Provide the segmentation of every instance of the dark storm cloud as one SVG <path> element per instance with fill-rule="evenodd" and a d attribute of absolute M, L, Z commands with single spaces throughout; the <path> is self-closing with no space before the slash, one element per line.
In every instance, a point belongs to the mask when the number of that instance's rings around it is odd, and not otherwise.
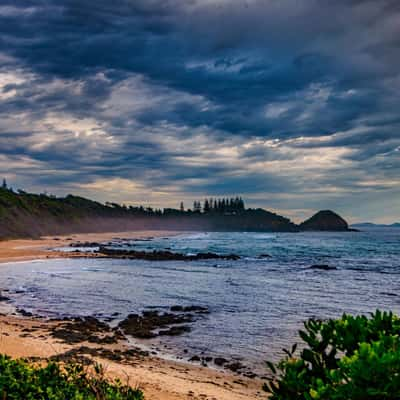
<path fill-rule="evenodd" d="M 182 191 L 275 193 L 282 184 L 289 193 L 301 191 L 297 169 L 290 170 L 290 162 L 307 158 L 314 148 L 328 159 L 336 157 L 335 148 L 349 150 L 338 156 L 345 164 L 348 177 L 352 183 L 371 173 L 384 180 L 399 169 L 399 118 L 400 8 L 398 0 L 376 0 L 323 2 L 314 0 L 217 0 L 213 1 L 147 0 L 86 1 L 70 0 L 4 0 L 0 6 L 0 116 L 4 117 L 1 124 L 0 145 L 4 156 L 14 157 L 21 154 L 40 164 L 31 172 L 33 181 L 44 166 L 70 172 L 59 177 L 58 187 L 71 182 L 88 183 L 100 178 L 118 177 L 144 181 L 148 187 L 181 184 Z M 326 161 L 326 174 L 314 174 L 316 184 L 348 188 L 346 177 L 336 173 L 333 178 L 331 162 Z M 277 140 L 274 146 L 258 144 L 257 140 Z M 206 153 L 214 148 L 226 148 L 222 155 Z M 276 166 L 281 161 L 287 171 L 281 175 Z M 48 182 L 56 184 L 56 175 L 49 175 Z"/>

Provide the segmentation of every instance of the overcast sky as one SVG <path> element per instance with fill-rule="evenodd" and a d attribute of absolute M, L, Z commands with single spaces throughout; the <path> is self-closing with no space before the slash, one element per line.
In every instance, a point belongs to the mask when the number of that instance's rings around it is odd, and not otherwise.
<path fill-rule="evenodd" d="M 124 0 L 2 0 L 0 4 L 0 171 L 14 187 L 63 195 L 71 192 L 100 200 L 157 206 L 178 206 L 182 199 L 188 207 L 195 198 L 223 195 L 242 195 L 248 206 L 260 206 L 283 214 L 297 221 L 320 209 L 331 208 L 353 221 L 389 222 L 400 219 L 400 3 L 396 0 Z"/>

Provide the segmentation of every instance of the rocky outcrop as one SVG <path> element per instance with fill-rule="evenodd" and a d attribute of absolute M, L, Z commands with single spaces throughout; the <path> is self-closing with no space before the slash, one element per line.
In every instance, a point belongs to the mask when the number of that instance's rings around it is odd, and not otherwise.
<path fill-rule="evenodd" d="M 129 314 L 124 320 L 120 322 L 118 326 L 124 333 L 137 338 L 146 339 L 150 339 L 160 335 L 161 336 L 176 336 L 190 331 L 190 328 L 187 324 L 194 321 L 194 314 L 179 313 L 181 314 L 173 313 L 160 313 L 157 311 L 144 311 L 142 315 L 136 314 Z"/>
<path fill-rule="evenodd" d="M 175 253 L 164 250 L 145 251 L 141 251 L 126 249 L 120 249 L 110 248 L 103 246 L 99 246 L 99 254 L 107 257 L 114 258 L 134 259 L 154 261 L 188 261 L 205 260 L 214 259 L 233 260 L 237 260 L 241 257 L 234 254 L 222 255 L 211 253 L 200 253 L 193 255 L 188 255 L 180 253 Z"/>
<path fill-rule="evenodd" d="M 332 266 L 325 264 L 315 264 L 311 266 L 310 265 L 309 269 L 320 270 L 328 271 L 330 270 L 334 270 L 338 269 L 334 266 Z"/>
<path fill-rule="evenodd" d="M 334 212 L 330 210 L 323 210 L 318 212 L 310 218 L 299 225 L 300 230 L 305 231 L 348 231 L 350 230 L 347 222 L 340 216 Z"/>

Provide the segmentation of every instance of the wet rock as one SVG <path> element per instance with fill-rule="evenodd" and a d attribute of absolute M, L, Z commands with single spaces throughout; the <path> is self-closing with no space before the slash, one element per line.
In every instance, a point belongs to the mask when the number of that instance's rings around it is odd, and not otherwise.
<path fill-rule="evenodd" d="M 191 362 L 197 362 L 201 361 L 201 358 L 199 356 L 195 355 L 193 356 L 188 360 Z"/>
<path fill-rule="evenodd" d="M 337 268 L 333 266 L 330 266 L 326 264 L 314 264 L 308 269 L 315 269 L 328 271 L 326 270 L 336 270 Z"/>
<path fill-rule="evenodd" d="M 51 336 L 64 342 L 70 344 L 74 344 L 88 341 L 86 342 L 101 344 L 112 344 L 117 343 L 120 338 L 121 340 L 121 333 L 116 330 L 113 330 L 106 324 L 93 317 L 84 317 L 82 318 L 76 318 L 65 320 L 60 324 L 51 329 Z"/>
<path fill-rule="evenodd" d="M 269 258 L 273 257 L 271 255 L 264 253 L 265 254 L 261 254 L 257 257 L 260 259 Z"/>
<path fill-rule="evenodd" d="M 225 367 L 233 372 L 237 372 L 245 367 L 244 366 L 241 362 L 235 361 L 231 363 L 225 365 Z"/>
<path fill-rule="evenodd" d="M 17 310 L 17 314 L 18 313 L 24 317 L 32 317 L 33 315 L 32 313 L 27 311 L 23 309 L 18 308 Z"/>
<path fill-rule="evenodd" d="M 72 247 L 83 247 L 87 248 L 100 247 L 101 245 L 101 243 L 95 242 L 78 242 L 74 243 L 70 243 L 69 246 Z"/>
<path fill-rule="evenodd" d="M 187 328 L 182 327 L 170 327 L 172 325 L 188 323 L 193 322 L 193 316 L 190 314 L 183 314 L 160 313 L 157 311 L 145 311 L 141 315 L 135 314 L 131 314 L 118 325 L 125 333 L 134 337 L 146 339 L 158 336 L 156 330 L 160 328 L 169 327 L 169 329 L 160 331 L 158 334 L 167 335 L 181 334 L 182 333 L 187 332 Z"/>
<path fill-rule="evenodd" d="M 166 330 L 160 330 L 158 333 L 158 335 L 163 336 L 177 336 L 187 332 L 190 332 L 191 328 L 188 326 L 184 326 L 186 325 L 182 326 L 174 326 Z"/>
<path fill-rule="evenodd" d="M 195 255 L 187 255 L 180 253 L 174 253 L 170 251 L 162 250 L 155 250 L 151 252 L 132 250 L 121 249 L 117 249 L 109 248 L 105 246 L 99 246 L 99 252 L 103 255 L 112 258 L 121 258 L 136 259 L 154 261 L 189 261 L 202 260 L 215 259 L 234 260 L 238 260 L 240 257 L 234 254 L 226 255 L 221 255 L 214 253 L 209 252 L 207 253 L 199 253 Z"/>
<path fill-rule="evenodd" d="M 207 307 L 197 306 L 196 305 L 186 306 L 175 305 L 170 308 L 170 311 L 175 312 L 181 312 L 186 313 L 190 312 L 199 313 L 209 313 L 209 309 Z"/>
<path fill-rule="evenodd" d="M 79 361 L 86 365 L 92 364 L 92 360 L 86 356 L 99 357 L 113 361 L 119 362 L 123 362 L 128 364 L 134 361 L 141 360 L 149 355 L 148 351 L 144 351 L 136 348 L 132 349 L 124 350 L 126 351 L 115 349 L 116 350 L 108 349 L 103 347 L 97 348 L 85 346 L 80 346 L 67 351 L 64 353 L 60 354 L 50 357 L 51 361 L 74 362 Z"/>
<path fill-rule="evenodd" d="M 257 377 L 257 373 L 256 375 L 255 373 L 250 371 L 251 372 L 247 372 L 243 374 L 244 376 L 249 378 L 252 379 L 256 378 Z"/>
<path fill-rule="evenodd" d="M 214 364 L 218 366 L 222 366 L 228 362 L 229 361 L 222 357 L 218 357 L 214 358 Z"/>

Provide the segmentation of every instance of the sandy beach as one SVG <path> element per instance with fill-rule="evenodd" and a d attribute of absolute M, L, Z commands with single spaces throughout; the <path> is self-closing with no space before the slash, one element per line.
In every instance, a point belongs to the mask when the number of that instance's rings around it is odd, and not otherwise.
<path fill-rule="evenodd" d="M 67 246 L 72 243 L 81 242 L 101 242 L 110 240 L 114 238 L 121 237 L 134 239 L 139 238 L 144 238 L 160 236 L 167 236 L 176 235 L 177 231 L 129 231 L 127 232 L 89 233 L 83 233 L 60 236 L 45 236 L 39 239 L 20 239 L 0 241 L 0 263 L 19 261 L 27 261 L 35 259 L 58 258 L 67 258 L 74 257 L 74 254 L 69 254 L 64 252 L 54 250 L 60 247 Z"/>
<path fill-rule="evenodd" d="M 64 321 L 50 321 L 35 317 L 25 317 L 14 315 L 0 315 L 0 352 L 15 357 L 24 357 L 47 358 L 57 356 L 62 360 L 72 356 L 94 359 L 104 365 L 110 376 L 117 376 L 135 386 L 139 386 L 144 390 L 146 400 L 181 400 L 185 399 L 212 400 L 237 400 L 266 398 L 261 389 L 262 383 L 260 379 L 251 379 L 225 371 L 162 359 L 152 355 L 146 355 L 129 345 L 125 338 L 120 338 L 115 343 L 103 344 L 82 341 L 71 343 L 54 336 L 54 331 L 63 327 Z M 57 258 L 68 257 L 65 253 L 52 250 L 73 242 L 96 241 L 106 241 L 116 237 L 133 238 L 142 238 L 175 234 L 177 232 L 155 231 L 143 231 L 141 232 L 117 232 L 97 234 L 79 234 L 56 237 L 46 237 L 36 240 L 13 240 L 0 242 L 0 263 L 24 261 L 36 259 Z"/>

